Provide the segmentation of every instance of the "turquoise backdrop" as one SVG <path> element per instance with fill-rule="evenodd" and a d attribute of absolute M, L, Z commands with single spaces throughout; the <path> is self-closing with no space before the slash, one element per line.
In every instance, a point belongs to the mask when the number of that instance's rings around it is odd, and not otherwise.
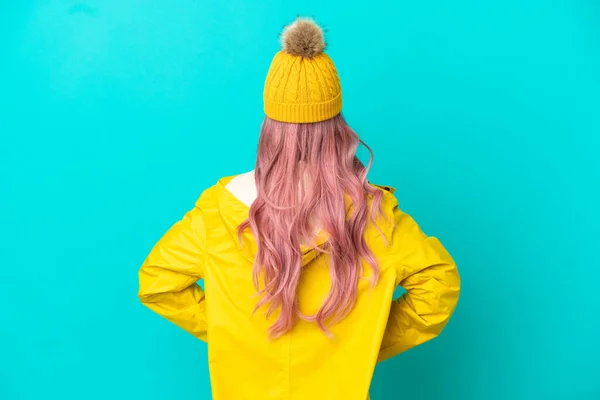
<path fill-rule="evenodd" d="M 473 400 L 600 399 L 599 193 L 600 189 L 600 2 L 592 0 L 322 1 L 110 0 L 0 1 L 0 400 L 210 399 L 205 345 L 142 307 L 137 300 L 137 270 L 156 239 L 192 205 L 200 193 L 220 177 L 252 169 L 262 110 L 262 86 L 272 56 L 278 49 L 278 32 L 298 14 L 313 16 L 328 29 L 329 53 L 337 64 L 344 91 L 344 116 L 376 154 L 369 180 L 395 187 L 403 209 L 414 216 L 426 232 L 439 237 L 457 260 L 462 277 L 462 297 L 454 317 L 440 338 L 378 366 L 372 387 L 372 399 Z"/>

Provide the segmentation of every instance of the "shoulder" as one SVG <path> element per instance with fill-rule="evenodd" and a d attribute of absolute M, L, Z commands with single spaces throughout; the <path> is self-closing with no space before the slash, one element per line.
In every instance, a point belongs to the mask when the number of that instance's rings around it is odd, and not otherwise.
<path fill-rule="evenodd" d="M 393 214 L 398 207 L 398 200 L 395 194 L 396 188 L 388 185 L 378 184 L 368 181 L 369 185 L 382 192 L 382 199 L 381 206 L 383 212 L 389 215 Z"/>
<path fill-rule="evenodd" d="M 234 196 L 249 208 L 257 197 L 257 192 L 255 180 L 254 169 L 235 176 L 226 183 L 225 187 L 228 192 L 234 195 Z"/>
<path fill-rule="evenodd" d="M 398 200 L 395 194 L 396 188 L 388 185 L 378 184 L 368 181 L 369 185 L 382 192 L 381 205 L 382 210 L 388 217 L 392 217 L 398 207 Z"/>
<path fill-rule="evenodd" d="M 368 182 L 370 185 L 382 190 L 391 194 L 394 194 L 396 190 L 394 187 L 388 185 L 376 184 L 372 182 Z"/>
<path fill-rule="evenodd" d="M 234 175 L 224 177 L 219 180 L 228 188 L 236 187 L 237 186 L 246 184 L 250 181 L 253 185 L 255 177 L 254 175 L 254 169 L 249 171 L 248 171 Z"/>
<path fill-rule="evenodd" d="M 232 175 L 226 175 L 219 178 L 210 186 L 204 189 L 196 200 L 196 206 L 205 210 L 216 209 L 221 201 L 223 201 L 223 196 L 240 191 L 248 191 L 251 182 L 253 190 L 254 188 L 254 170 Z"/>
<path fill-rule="evenodd" d="M 376 184 L 368 182 L 373 186 L 383 192 L 381 207 L 382 211 L 385 216 L 383 223 L 384 223 L 389 237 L 393 245 L 397 247 L 400 242 L 402 247 L 406 245 L 408 241 L 421 241 L 428 237 L 421 229 L 419 225 L 411 215 L 402 209 L 397 196 L 395 188 L 388 185 Z"/>

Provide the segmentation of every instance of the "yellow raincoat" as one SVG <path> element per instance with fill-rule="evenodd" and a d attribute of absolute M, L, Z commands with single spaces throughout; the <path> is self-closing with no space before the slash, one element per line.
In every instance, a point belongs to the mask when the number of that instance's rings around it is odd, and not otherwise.
<path fill-rule="evenodd" d="M 248 215 L 249 208 L 229 191 L 225 186 L 234 176 L 220 178 L 215 185 L 204 191 L 192 209 L 163 236 L 153 248 L 139 271 L 139 298 L 149 308 L 208 344 L 208 358 L 213 400 L 366 400 L 375 364 L 438 336 L 458 303 L 460 281 L 454 261 L 436 238 L 426 236 L 411 217 L 399 210 L 393 187 L 377 186 L 383 193 L 382 209 L 396 223 L 394 227 L 382 219 L 377 223 L 389 242 L 388 247 L 372 224 L 365 228 L 365 240 L 379 261 L 381 273 L 377 286 L 371 290 L 369 278 L 371 268 L 365 267 L 365 279 L 359 280 L 357 302 L 349 316 L 330 328 L 335 338 L 328 338 L 312 323 L 300 320 L 291 331 L 271 342 L 266 332 L 276 314 L 267 321 L 263 313 L 253 311 L 257 300 L 251 272 L 256 246 L 253 235 L 246 229 L 241 244 L 237 241 L 236 228 Z M 301 311 L 311 313 L 317 310 L 328 293 L 330 283 L 327 256 L 304 247 L 304 267 L 298 293 Z M 392 297 L 398 284 L 407 292 L 395 301 Z M 204 291 L 196 282 L 204 279 Z"/>

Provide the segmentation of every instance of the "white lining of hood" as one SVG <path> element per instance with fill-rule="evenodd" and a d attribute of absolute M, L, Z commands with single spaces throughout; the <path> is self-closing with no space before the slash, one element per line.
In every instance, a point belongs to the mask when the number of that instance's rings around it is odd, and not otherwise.
<path fill-rule="evenodd" d="M 247 206 L 250 207 L 254 201 L 257 197 L 257 192 L 255 182 L 254 170 L 252 170 L 247 172 L 237 175 L 229 181 L 225 187 L 228 190 L 239 200 Z"/>

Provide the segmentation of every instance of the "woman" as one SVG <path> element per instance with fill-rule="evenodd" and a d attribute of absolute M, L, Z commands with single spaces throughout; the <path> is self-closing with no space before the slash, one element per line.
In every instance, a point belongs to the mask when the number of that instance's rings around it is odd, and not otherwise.
<path fill-rule="evenodd" d="M 411 217 L 399 210 L 393 188 L 370 184 L 366 178 L 368 169 L 354 156 L 360 141 L 341 116 L 341 89 L 335 66 L 326 53 L 322 30 L 311 19 L 299 18 L 282 31 L 282 49 L 273 59 L 264 87 L 264 108 L 266 116 L 261 129 L 255 169 L 246 173 L 224 177 L 202 193 L 194 207 L 159 240 L 141 267 L 139 296 L 144 305 L 207 343 L 213 400 L 325 399 L 364 400 L 367 396 L 375 364 L 438 336 L 454 310 L 459 296 L 459 276 L 452 258 L 436 238 L 426 236 Z M 407 290 L 397 301 L 392 297 L 398 284 Z M 204 291 L 196 282 L 204 279 Z"/>

